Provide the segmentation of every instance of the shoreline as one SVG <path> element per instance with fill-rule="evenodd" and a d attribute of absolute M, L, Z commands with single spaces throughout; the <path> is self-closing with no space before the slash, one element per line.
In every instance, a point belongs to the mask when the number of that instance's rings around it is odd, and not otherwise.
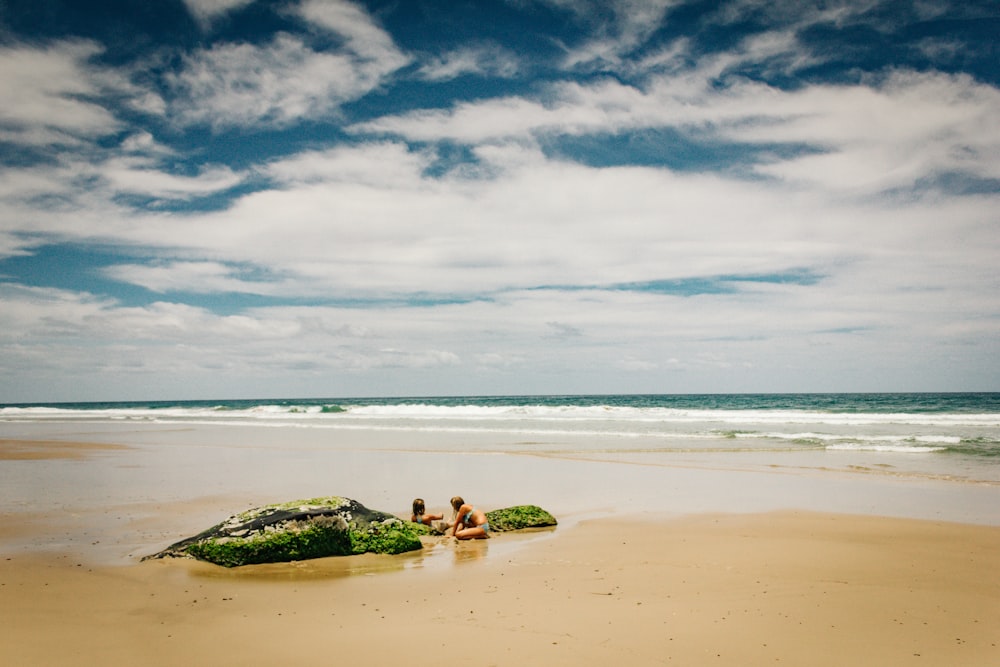
<path fill-rule="evenodd" d="M 116 666 L 196 664 L 304 666 L 347 659 L 353 664 L 474 665 L 738 664 L 747 666 L 868 664 L 969 666 L 1000 663 L 994 626 L 1000 611 L 1000 487 L 911 475 L 936 465 L 933 458 L 908 459 L 874 453 L 782 452 L 777 462 L 767 453 L 681 454 L 612 449 L 619 440 L 565 436 L 550 457 L 529 453 L 517 432 L 492 434 L 309 430 L 107 422 L 102 424 L 4 425 L 0 447 L 4 484 L 0 489 L 0 635 L 6 661 L 27 667 L 56 664 Z M 192 561 L 139 559 L 252 506 L 337 494 L 406 518 L 412 497 L 425 497 L 429 511 L 441 511 L 456 493 L 484 509 L 531 503 L 551 511 L 561 523 L 553 532 L 499 535 L 472 544 L 432 538 L 419 553 L 348 557 L 230 569 Z"/>
<path fill-rule="evenodd" d="M 604 443 L 587 438 L 579 451 L 558 452 L 514 451 L 516 435 L 477 440 L 464 451 L 454 451 L 465 434 L 451 434 L 438 450 L 427 450 L 428 435 L 418 433 L 413 442 L 396 432 L 327 433 L 208 426 L 179 430 L 169 425 L 113 423 L 82 431 L 80 424 L 41 425 L 30 434 L 0 431 L 0 460 L 5 482 L 0 488 L 0 555 L 33 551 L 71 553 L 90 565 L 127 564 L 251 507 L 303 498 L 340 495 L 407 519 L 411 498 L 426 497 L 429 511 L 449 511 L 446 498 L 459 494 L 485 509 L 533 503 L 553 513 L 564 524 L 600 517 L 628 520 L 638 517 L 669 518 L 717 513 L 762 513 L 785 510 L 918 519 L 1000 527 L 1000 483 L 928 475 L 879 462 L 878 455 L 802 452 L 771 463 L 765 455 L 739 453 L 679 456 L 639 451 L 593 455 Z M 44 529 L 32 532 L 31 522 Z"/>
<path fill-rule="evenodd" d="M 171 665 L 180 663 L 309 665 L 324 661 L 331 652 L 356 664 L 473 665 L 613 664 L 807 664 L 980 665 L 1000 662 L 994 623 L 1000 615 L 1000 527 L 880 517 L 785 511 L 759 514 L 722 514 L 585 520 L 541 536 L 506 534 L 469 544 L 440 539 L 424 554 L 332 558 L 229 570 L 195 561 L 169 559 L 117 566 L 92 566 L 68 555 L 28 553 L 0 558 L 0 625 L 5 628 L 4 653 L 13 664 Z"/>

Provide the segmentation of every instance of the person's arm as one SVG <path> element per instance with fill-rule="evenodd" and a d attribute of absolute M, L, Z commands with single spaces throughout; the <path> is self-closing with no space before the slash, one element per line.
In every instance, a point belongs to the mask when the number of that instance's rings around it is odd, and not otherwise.
<path fill-rule="evenodd" d="M 458 513 L 457 511 L 455 522 L 452 528 L 452 536 L 456 536 L 459 526 L 462 525 L 465 515 L 468 514 L 471 508 L 468 504 L 465 504 L 460 507 Z"/>

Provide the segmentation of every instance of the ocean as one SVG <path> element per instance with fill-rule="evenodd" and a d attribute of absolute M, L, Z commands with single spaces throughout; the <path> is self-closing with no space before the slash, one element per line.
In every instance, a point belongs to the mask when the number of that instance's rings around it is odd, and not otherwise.
<path fill-rule="evenodd" d="M 543 506 L 565 523 L 603 515 L 648 515 L 799 510 L 892 516 L 1000 525 L 1000 393 L 886 393 L 881 394 L 635 395 L 340 398 L 35 404 L 0 405 L 0 505 L 15 524 L 19 515 L 67 519 L 43 541 L 7 541 L 4 548 L 103 549 L 102 560 L 132 559 L 255 505 L 329 495 L 349 496 L 371 507 L 406 515 L 413 497 L 425 497 L 431 511 L 445 511 L 453 494 L 489 508 L 529 503 Z M 117 449 L 81 448 L 74 456 L 34 456 L 31 442 L 117 444 Z"/>
<path fill-rule="evenodd" d="M 867 452 L 885 455 L 880 459 L 929 474 L 956 475 L 976 481 L 1000 481 L 1000 393 L 858 393 L 854 394 L 757 394 L 498 396 L 157 401 L 5 405 L 0 408 L 0 423 L 61 423 L 142 422 L 167 425 L 255 427 L 325 431 L 371 431 L 421 434 L 419 438 L 400 437 L 393 447 L 478 449 L 556 454 L 659 457 L 743 453 L 769 457 L 777 465 L 786 455 L 807 452 Z M 433 441 L 434 435 L 449 434 L 450 438 Z"/>

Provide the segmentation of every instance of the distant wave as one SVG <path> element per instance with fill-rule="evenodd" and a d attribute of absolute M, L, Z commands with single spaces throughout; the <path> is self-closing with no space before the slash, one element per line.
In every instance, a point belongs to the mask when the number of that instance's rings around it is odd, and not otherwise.
<path fill-rule="evenodd" d="M 947 451 L 948 447 L 923 446 L 894 444 L 860 443 L 839 443 L 827 445 L 826 449 L 833 451 L 862 451 L 885 452 L 915 454 Z"/>
<path fill-rule="evenodd" d="M 146 407 L 92 407 L 11 406 L 0 408 L 0 420 L 87 419 L 260 419 L 329 419 L 486 420 L 588 421 L 637 423 L 776 425 L 820 425 L 843 426 L 891 425 L 1000 427 L 1000 412 L 952 412 L 870 413 L 774 409 L 687 409 L 606 405 L 445 405 L 432 403 L 364 404 L 262 404 L 249 405 L 213 405 Z"/>
<path fill-rule="evenodd" d="M 0 408 L 1 422 L 134 422 L 252 427 L 439 433 L 493 433 L 510 435 L 529 443 L 551 443 L 590 450 L 597 440 L 617 439 L 625 449 L 627 439 L 650 451 L 711 451 L 815 450 L 912 454 L 958 453 L 985 462 L 1000 461 L 1000 394 L 802 395 L 471 397 L 404 399 L 308 399 L 8 405 Z"/>
<path fill-rule="evenodd" d="M 353 417 L 429 419 L 484 419 L 597 420 L 612 420 L 646 422 L 711 422 L 753 424 L 840 424 L 849 425 L 892 424 L 1000 426 L 1000 413 L 839 413 L 792 410 L 746 410 L 730 409 L 700 410 L 664 408 L 641 408 L 604 405 L 592 406 L 522 406 L 504 407 L 482 406 L 447 406 L 428 404 L 404 404 L 388 406 L 351 406 L 345 409 Z"/>
<path fill-rule="evenodd" d="M 890 414 L 963 413 L 1000 413 L 1000 393 L 843 393 L 839 394 L 651 394 L 532 396 L 469 396 L 402 398 L 344 398 L 203 400 L 12 404 L 5 407 L 80 410 L 184 409 L 251 410 L 256 408 L 303 409 L 349 409 L 410 408 L 414 407 L 528 409 L 542 407 L 560 409 L 586 408 L 601 409 L 630 408 L 643 409 L 660 408 L 684 411 L 796 411 L 830 413 Z"/>

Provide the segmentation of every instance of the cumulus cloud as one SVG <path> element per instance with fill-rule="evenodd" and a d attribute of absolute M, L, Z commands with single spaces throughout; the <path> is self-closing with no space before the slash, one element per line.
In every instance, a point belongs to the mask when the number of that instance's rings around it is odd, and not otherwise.
<path fill-rule="evenodd" d="M 408 63 L 410 58 L 396 48 L 390 35 L 380 28 L 364 10 L 352 3 L 338 2 L 304 2 L 294 11 L 316 28 L 338 34 L 344 42 L 337 51 L 313 49 L 306 37 L 280 33 L 265 45 L 240 42 L 220 43 L 184 56 L 181 70 L 167 75 L 166 80 L 172 92 L 171 113 L 180 124 L 201 124 L 215 127 L 286 126 L 298 120 L 313 119 L 336 112 L 341 104 L 359 98 L 377 88 L 388 76 Z"/>
<path fill-rule="evenodd" d="M 816 86 L 786 97 L 779 122 L 727 129 L 726 135 L 748 141 L 809 142 L 828 149 L 821 154 L 811 155 L 760 167 L 760 172 L 837 189 L 871 192 L 912 185 L 937 173 L 957 171 L 985 178 L 1000 178 L 1000 166 L 993 157 L 1000 152 L 1000 90 L 974 82 L 970 77 L 895 71 L 887 79 L 872 86 L 840 87 Z"/>
<path fill-rule="evenodd" d="M 730 180 L 711 174 L 681 175 L 655 168 L 596 168 L 549 160 L 539 152 L 521 148 L 519 157 L 503 154 L 503 166 L 492 178 L 470 180 L 458 175 L 438 179 L 422 172 L 423 161 L 398 144 L 376 144 L 303 155 L 270 165 L 273 173 L 287 175 L 282 189 L 249 193 L 228 210 L 174 219 L 169 228 L 138 217 L 118 232 L 134 246 L 162 247 L 183 242 L 195 256 L 224 258 L 231 266 L 247 263 L 266 270 L 264 277 L 241 272 L 218 263 L 170 263 L 116 270 L 116 277 L 158 290 L 225 291 L 317 298 L 419 301 L 426 298 L 492 298 L 517 287 L 612 286 L 695 276 L 779 273 L 805 266 L 826 274 L 862 257 L 899 266 L 901 250 L 928 260 L 931 251 L 943 267 L 965 263 L 965 273 L 981 259 L 964 255 L 961 246 L 974 236 L 989 247 L 988 204 L 971 197 L 961 204 L 927 201 L 889 208 L 866 202 L 852 204 L 817 194 Z M 895 277 L 879 274 L 878 284 L 914 284 L 914 274 L 900 273 Z M 741 283 L 741 290 L 764 289 L 765 283 Z M 954 222 L 947 230 L 936 224 L 943 215 Z M 962 243 L 941 243 L 959 233 Z M 382 163 L 394 165 L 380 174 L 377 168 Z"/>
<path fill-rule="evenodd" d="M 104 93 L 106 83 L 124 85 L 124 81 L 100 72 L 88 61 L 103 50 L 96 44 L 85 41 L 66 41 L 45 48 L 17 45 L 0 48 L 0 96 L 5 100 L 0 109 L 0 141 L 30 146 L 77 145 L 112 133 L 122 128 L 119 120 L 102 105 L 92 100 Z"/>
<path fill-rule="evenodd" d="M 433 156 L 425 151 L 412 151 L 403 143 L 384 141 L 349 147 L 337 147 L 320 151 L 305 151 L 271 163 L 263 171 L 283 187 L 313 184 L 327 184 L 334 183 L 379 186 L 407 189 L 427 186 L 421 174 L 431 163 Z"/>
<path fill-rule="evenodd" d="M 394 369 L 417 373 L 457 367 L 460 355 L 423 336 L 416 338 L 391 324 L 392 318 L 349 309 L 258 309 L 232 315 L 220 315 L 203 308 L 164 300 L 136 307 L 74 291 L 18 286 L 0 282 L 0 371 L 8 378 L 19 377 L 19 390 L 30 394 L 48 385 L 48 400 L 52 400 L 52 382 L 61 382 L 70 392 L 84 390 L 90 398 L 107 396 L 107 384 L 137 392 L 160 391 L 162 396 L 191 395 L 191 381 L 210 392 L 221 391 L 231 397 L 232 387 L 221 389 L 235 378 L 256 384 L 263 373 L 276 378 L 272 386 L 292 386 L 303 381 L 303 374 L 355 374 Z M 31 344 L 25 344 L 24 334 L 30 335 Z M 365 330 L 373 322 L 374 331 Z"/>
<path fill-rule="evenodd" d="M 315 52 L 299 38 L 281 34 L 269 44 L 261 46 L 243 43 L 217 45 L 186 57 L 183 70 L 167 77 L 175 96 L 171 108 L 178 121 L 185 124 L 206 124 L 217 128 L 263 124 L 282 125 L 332 112 L 340 104 L 370 90 L 375 81 L 357 70 L 351 56 Z"/>
<path fill-rule="evenodd" d="M 912 185 L 939 172 L 960 171 L 984 178 L 996 178 L 998 167 L 994 157 L 1000 147 L 1000 92 L 966 76 L 896 71 L 884 78 L 853 85 L 816 85 L 788 91 L 757 82 L 737 81 L 723 88 L 712 86 L 712 79 L 695 72 L 652 77 L 644 90 L 612 81 L 589 84 L 564 83 L 551 86 L 542 101 L 519 97 L 460 104 L 451 109 L 415 112 L 358 124 L 353 131 L 391 134 L 417 141 L 448 140 L 481 143 L 559 135 L 606 134 L 669 127 L 694 135 L 699 141 L 812 146 L 815 154 L 759 165 L 756 170 L 770 176 L 868 193 Z"/>
<path fill-rule="evenodd" d="M 180 175 L 166 168 L 164 162 L 173 156 L 172 152 L 159 144 L 148 135 L 132 135 L 115 148 L 105 149 L 92 145 L 82 152 L 60 154 L 56 161 L 4 172 L 0 178 L 0 228 L 16 236 L 73 239 L 115 239 L 120 231 L 132 226 L 130 219 L 134 211 L 120 201 L 124 197 L 134 197 L 153 202 L 167 201 L 182 202 L 228 190 L 244 182 L 247 176 L 222 165 L 209 165 Z"/>

